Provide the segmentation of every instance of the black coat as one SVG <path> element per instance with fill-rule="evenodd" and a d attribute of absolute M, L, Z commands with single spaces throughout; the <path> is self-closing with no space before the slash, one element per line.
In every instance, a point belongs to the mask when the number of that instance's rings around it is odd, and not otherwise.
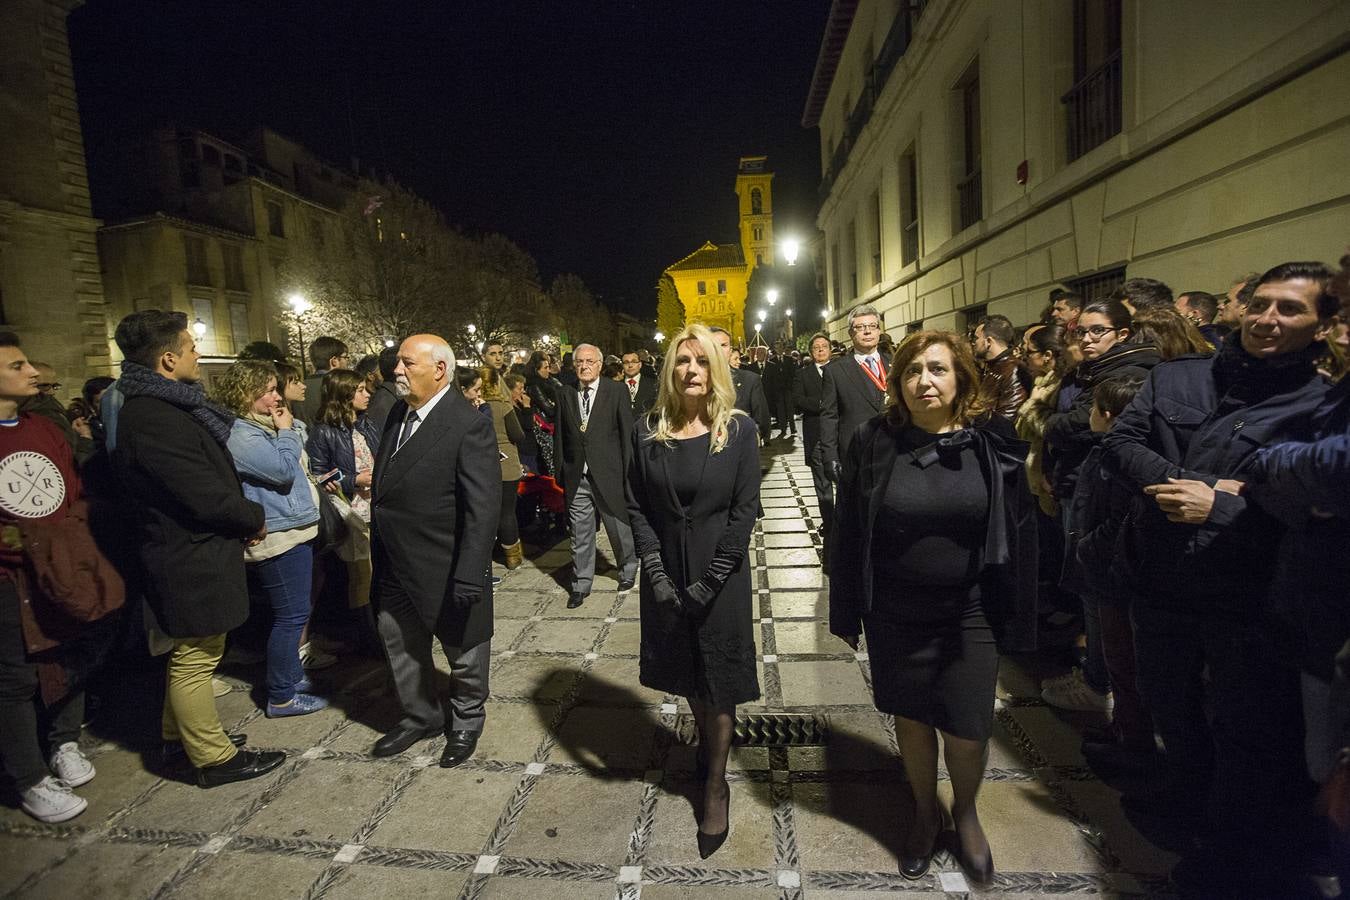
<path fill-rule="evenodd" d="M 139 558 L 147 603 L 156 616 L 159 629 L 173 638 L 197 638 L 223 634 L 243 623 L 248 615 L 248 597 L 242 541 L 258 532 L 266 520 L 261 506 L 244 498 L 232 457 L 189 412 L 162 400 L 144 395 L 129 397 L 121 408 L 113 466 L 135 511 L 139 535 Z"/>
<path fill-rule="evenodd" d="M 731 420 L 729 441 L 721 451 L 708 456 L 696 497 L 687 509 L 681 504 L 670 479 L 669 462 L 674 450 L 650 440 L 650 421 L 640 421 L 632 432 L 627 484 L 627 506 L 639 559 L 659 555 L 665 572 L 680 591 L 716 573 L 730 572 L 705 612 L 683 614 L 655 601 L 649 572 L 641 580 L 641 682 L 651 688 L 710 699 L 723 706 L 758 698 L 753 637 L 751 567 L 747 554 L 759 505 L 760 476 L 757 432 L 745 415 Z"/>
<path fill-rule="evenodd" d="M 1238 334 L 1212 357 L 1181 357 L 1156 367 L 1102 443 L 1125 479 L 1137 489 L 1176 478 L 1213 482 L 1224 477 L 1245 480 L 1258 450 L 1281 442 L 1309 440 L 1314 434 L 1313 413 L 1328 391 L 1328 385 L 1315 371 L 1315 361 L 1322 345 L 1262 362 L 1242 351 Z M 1219 491 L 1207 521 L 1197 526 L 1169 521 L 1153 498 L 1139 495 L 1122 538 L 1122 564 L 1142 602 L 1211 613 L 1218 605 L 1244 616 L 1254 614 L 1275 569 L 1276 549 L 1284 528 L 1277 519 L 1244 497 Z"/>
<path fill-rule="evenodd" d="M 845 355 L 827 364 L 823 375 L 819 439 L 817 451 L 828 472 L 846 457 L 857 429 L 863 424 L 884 411 L 886 394 L 875 386 L 871 379 L 854 357 L 853 351 L 847 351 Z M 882 380 L 886 380 L 889 368 L 884 356 L 881 360 Z"/>
<path fill-rule="evenodd" d="M 378 436 L 382 434 L 389 413 L 398 399 L 397 393 L 392 382 L 381 382 L 372 394 L 364 418 L 370 423 L 370 427 L 378 443 Z M 376 450 L 376 444 L 371 444 L 372 451 Z"/>
<path fill-rule="evenodd" d="M 607 378 L 599 378 L 592 384 L 595 389 L 586 431 L 581 431 L 579 391 L 564 386 L 559 390 L 554 438 L 555 477 L 564 489 L 569 508 L 583 476 L 583 469 L 589 465 L 589 472 L 608 510 L 624 522 L 627 516 L 624 492 L 624 479 L 628 464 L 633 418 L 627 388 Z"/>
<path fill-rule="evenodd" d="M 802 417 L 802 428 L 805 457 L 809 464 L 813 459 L 820 436 L 820 420 L 824 383 L 824 376 L 813 361 L 809 361 L 798 369 L 793 380 L 792 392 L 793 406 Z"/>
<path fill-rule="evenodd" d="M 341 486 L 345 495 L 349 498 L 355 497 L 357 492 L 355 480 L 357 474 L 352 430 L 360 431 L 373 455 L 379 449 L 380 433 L 366 415 L 357 420 L 355 429 L 343 428 L 319 422 L 311 425 L 306 444 L 306 451 L 310 460 L 311 472 L 316 475 L 325 474 L 335 468 L 341 472 Z"/>
<path fill-rule="evenodd" d="M 989 491 L 989 518 L 981 561 L 981 597 L 986 613 L 1002 652 L 1021 652 L 1035 649 L 1037 618 L 1038 530 L 1024 465 L 1028 444 L 1005 436 L 1000 429 L 977 426 L 949 435 L 935 436 L 935 440 L 974 440 L 979 444 L 977 454 Z M 859 429 L 845 459 L 836 497 L 836 530 L 831 543 L 830 608 L 830 632 L 850 639 L 862 633 L 862 619 L 873 607 L 873 552 L 885 552 L 886 535 L 878 535 L 873 525 L 884 499 L 899 449 L 899 427 L 879 415 Z"/>
<path fill-rule="evenodd" d="M 1119 344 L 1111 348 L 1099 358 L 1081 363 L 1070 377 L 1070 382 L 1080 388 L 1066 412 L 1051 415 L 1046 423 L 1045 436 L 1046 457 L 1050 463 L 1048 477 L 1057 500 L 1066 504 L 1071 500 L 1080 467 L 1097 440 L 1089 428 L 1095 386 L 1108 378 L 1121 377 L 1144 377 L 1161 360 L 1157 350 L 1152 344 Z"/>
<path fill-rule="evenodd" d="M 425 622 L 441 639 L 466 650 L 489 639 L 494 631 L 490 568 L 501 503 L 501 474 L 492 419 L 479 413 L 451 386 L 400 450 L 394 452 L 408 404 L 402 400 L 391 410 L 376 459 L 372 489 L 372 546 L 374 597 L 383 578 L 394 577 L 413 602 Z M 448 600 L 459 589 L 482 591 L 482 600 L 463 611 Z"/>
<path fill-rule="evenodd" d="M 754 372 L 744 368 L 730 370 L 736 393 L 735 407 L 748 414 L 756 425 L 760 437 L 766 440 L 771 430 L 771 414 L 761 377 Z"/>
<path fill-rule="evenodd" d="M 632 396 L 631 407 L 632 416 L 634 421 L 647 414 L 656 403 L 658 393 L 656 376 L 648 375 L 644 369 L 640 374 L 635 396 Z M 626 392 L 628 390 L 627 375 L 620 384 Z"/>

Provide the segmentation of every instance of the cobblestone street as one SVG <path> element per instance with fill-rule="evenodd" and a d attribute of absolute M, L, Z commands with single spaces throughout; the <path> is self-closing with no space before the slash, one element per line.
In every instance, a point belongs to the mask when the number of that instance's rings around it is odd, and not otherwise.
<path fill-rule="evenodd" d="M 0 893 L 31 898 L 234 897 L 358 898 L 424 896 L 475 898 L 821 898 L 859 900 L 889 892 L 914 898 L 962 894 L 968 887 L 950 855 L 942 852 L 925 878 L 908 882 L 897 873 L 897 853 L 909 802 L 891 726 L 871 705 L 866 658 L 828 634 L 814 494 L 801 452 L 782 440 L 763 484 L 764 515 L 752 542 L 758 604 L 762 701 L 739 711 L 814 714 L 829 721 L 824 743 L 784 747 L 738 747 L 732 754 L 731 838 L 715 856 L 701 863 L 695 844 L 692 733 L 685 705 L 638 685 L 638 592 L 617 593 L 614 571 L 599 577 L 593 594 L 579 610 L 565 609 L 568 555 L 565 541 L 506 576 L 497 593 L 492 692 L 486 730 L 473 759 L 453 771 L 437 767 L 443 737 L 388 761 L 370 758 L 369 746 L 398 716 L 379 663 L 344 663 L 315 677 L 334 699 L 332 708 L 308 717 L 264 719 L 241 675 L 260 680 L 263 667 L 228 672 L 238 688 L 218 701 L 227 729 L 248 732 L 250 746 L 287 748 L 289 761 L 272 776 L 207 791 L 150 773 L 141 754 L 85 732 L 98 777 L 79 791 L 90 809 L 66 826 L 40 826 L 14 808 L 0 809 Z M 1078 752 L 1080 720 L 1050 709 L 1038 697 L 1038 678 L 1017 662 L 1004 660 L 982 812 L 999 875 L 990 892 L 1024 896 L 1157 895 L 1173 857 L 1149 844 L 1123 819 L 1114 790 L 1094 779 Z"/>

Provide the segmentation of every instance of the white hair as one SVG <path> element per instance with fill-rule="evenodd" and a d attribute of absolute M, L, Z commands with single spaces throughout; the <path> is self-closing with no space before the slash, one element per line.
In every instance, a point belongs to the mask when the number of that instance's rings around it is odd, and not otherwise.
<path fill-rule="evenodd" d="M 597 355 L 603 363 L 604 358 L 604 354 L 598 346 L 590 343 L 583 343 L 576 345 L 573 349 L 573 359 L 582 349 L 589 348 L 595 350 Z"/>
<path fill-rule="evenodd" d="M 447 344 L 432 344 L 428 347 L 429 355 L 434 362 L 441 362 L 445 363 L 448 373 L 453 374 L 456 367 L 456 359 L 452 348 Z"/>

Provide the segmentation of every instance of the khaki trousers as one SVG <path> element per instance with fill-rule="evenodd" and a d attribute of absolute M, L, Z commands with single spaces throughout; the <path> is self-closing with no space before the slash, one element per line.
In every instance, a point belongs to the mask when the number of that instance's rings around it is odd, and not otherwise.
<path fill-rule="evenodd" d="M 220 721 L 213 694 L 211 679 L 225 651 L 226 634 L 200 638 L 176 639 L 169 661 L 166 693 L 162 719 L 162 736 L 165 741 L 181 741 L 189 761 L 197 768 L 217 765 L 230 761 L 238 752 L 226 735 Z"/>

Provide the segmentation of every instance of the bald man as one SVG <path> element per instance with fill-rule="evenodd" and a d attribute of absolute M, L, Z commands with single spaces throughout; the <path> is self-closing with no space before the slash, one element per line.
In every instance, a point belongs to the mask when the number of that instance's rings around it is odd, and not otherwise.
<path fill-rule="evenodd" d="M 455 357 L 447 342 L 435 335 L 414 335 L 401 344 L 394 373 L 399 400 L 390 411 L 379 445 L 372 481 L 372 595 L 381 637 L 404 718 L 374 745 L 373 756 L 392 756 L 445 729 L 447 742 L 440 766 L 455 767 L 471 756 L 484 726 L 493 617 L 490 567 L 500 505 L 500 468 L 492 419 L 476 412 L 455 386 Z M 452 684 L 448 702 L 438 696 L 432 652 L 432 637 L 437 637 L 451 666 Z"/>

